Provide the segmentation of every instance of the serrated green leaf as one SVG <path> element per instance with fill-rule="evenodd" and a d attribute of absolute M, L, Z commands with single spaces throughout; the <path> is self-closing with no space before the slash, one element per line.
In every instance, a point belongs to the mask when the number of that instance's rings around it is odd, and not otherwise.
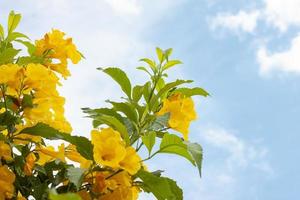
<path fill-rule="evenodd" d="M 206 97 L 209 96 L 209 93 L 202 88 L 198 87 L 194 87 L 196 88 L 179 88 L 175 90 L 174 91 L 174 92 L 178 92 L 182 94 L 186 97 L 190 97 L 193 96 L 198 95 Z"/>
<path fill-rule="evenodd" d="M 83 180 L 84 174 L 86 170 L 79 168 L 71 167 L 67 169 L 67 176 L 71 183 L 72 182 L 76 187 L 77 188 L 79 188 L 81 185 Z"/>
<path fill-rule="evenodd" d="M 156 133 L 154 131 L 150 131 L 150 132 L 143 136 L 142 137 L 142 141 L 148 150 L 150 156 L 153 146 L 155 145 Z"/>
<path fill-rule="evenodd" d="M 14 11 L 11 11 L 9 15 L 8 22 L 8 32 L 9 34 L 15 30 L 19 23 L 21 19 L 21 15 L 19 14 L 15 14 Z"/>
<path fill-rule="evenodd" d="M 123 92 L 131 99 L 131 85 L 130 81 L 127 76 L 125 72 L 118 68 L 109 67 L 109 68 L 104 69 L 98 68 L 110 76 L 120 85 Z"/>
<path fill-rule="evenodd" d="M 179 155 L 185 158 L 190 161 L 194 166 L 195 164 L 195 162 L 193 158 L 188 151 L 187 145 L 183 142 L 181 138 L 176 135 L 172 134 L 165 134 L 162 139 L 160 146 L 159 153 L 166 153 Z"/>
<path fill-rule="evenodd" d="M 101 115 L 95 118 L 93 123 L 94 127 L 97 127 L 98 123 L 103 124 L 103 123 L 106 124 L 111 127 L 118 131 L 121 135 L 122 137 L 125 141 L 128 146 L 130 144 L 129 135 L 126 128 L 124 124 L 117 119 L 111 116 L 105 115 Z"/>
<path fill-rule="evenodd" d="M 146 192 L 151 192 L 157 199 L 158 200 L 181 200 L 183 199 L 183 195 L 182 191 L 177 185 L 175 181 L 169 178 L 157 176 L 149 172 L 143 171 L 145 170 L 141 170 L 137 173 L 137 177 L 139 177 L 143 182 L 141 188 Z"/>
<path fill-rule="evenodd" d="M 82 136 L 71 136 L 70 134 L 61 132 L 53 128 L 46 124 L 40 123 L 39 123 L 35 125 L 36 126 L 26 128 L 20 131 L 20 133 L 25 133 L 30 135 L 41 136 L 44 138 L 52 140 L 64 140 L 73 144 L 76 146 L 78 152 L 84 157 L 89 160 L 93 160 L 93 146 L 90 141 L 86 138 Z"/>
<path fill-rule="evenodd" d="M 183 63 L 179 60 L 172 60 L 168 61 L 163 67 L 163 70 L 166 70 L 176 65 L 181 64 Z"/>
<path fill-rule="evenodd" d="M 185 142 L 187 145 L 187 149 L 190 154 L 193 158 L 198 168 L 199 174 L 201 178 L 202 161 L 203 159 L 203 151 L 201 145 L 200 145 L 196 143 L 191 143 L 187 141 Z"/>

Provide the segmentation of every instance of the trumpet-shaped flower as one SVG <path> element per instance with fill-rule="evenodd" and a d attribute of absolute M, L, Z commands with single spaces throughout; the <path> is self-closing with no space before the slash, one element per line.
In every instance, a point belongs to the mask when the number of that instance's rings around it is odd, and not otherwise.
<path fill-rule="evenodd" d="M 105 128 L 100 131 L 94 130 L 91 133 L 92 142 L 94 146 L 94 158 L 95 160 L 98 164 L 114 168 L 118 168 L 120 166 L 119 163 L 123 160 L 126 155 L 126 151 L 124 143 L 121 139 L 120 133 L 116 131 L 111 128 Z"/>
<path fill-rule="evenodd" d="M 171 96 L 163 101 L 163 105 L 159 112 L 158 111 L 157 115 L 163 115 L 166 113 L 170 113 L 170 118 L 168 122 L 169 126 L 175 130 L 176 130 L 182 133 L 185 140 L 188 140 L 188 136 L 190 123 L 191 121 L 196 119 L 197 118 L 193 100 L 190 97 L 186 98 L 182 95 L 178 93 Z"/>

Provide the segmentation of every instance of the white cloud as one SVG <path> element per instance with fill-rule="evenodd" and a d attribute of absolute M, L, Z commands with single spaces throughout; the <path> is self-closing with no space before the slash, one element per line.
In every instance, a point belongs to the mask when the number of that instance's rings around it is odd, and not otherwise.
<path fill-rule="evenodd" d="M 225 129 L 219 128 L 213 128 L 211 129 L 207 129 L 202 136 L 205 141 L 206 142 L 215 147 L 219 148 L 228 153 L 228 155 L 225 162 L 229 170 L 235 170 L 239 168 L 253 168 L 253 167 L 268 173 L 270 176 L 273 172 L 273 171 L 269 164 L 266 160 L 268 152 L 266 148 L 258 145 L 249 143 L 238 137 L 229 131 Z"/>
<path fill-rule="evenodd" d="M 300 52 L 300 33 L 299 35 L 295 37 L 292 41 L 289 49 L 285 51 L 277 52 L 273 53 L 269 53 L 267 49 L 264 47 L 259 48 L 258 52 L 257 53 L 257 59 L 260 65 L 260 71 L 261 75 L 267 75 L 274 71 L 280 71 L 300 74 L 300 56 L 299 58 Z"/>
<path fill-rule="evenodd" d="M 300 26 L 300 11 L 299 13 L 300 7 L 300 1 L 298 0 L 264 0 L 265 6 L 264 10 L 264 14 L 266 17 L 266 21 L 271 24 L 278 28 L 282 31 L 286 31 L 288 27 L 292 25 L 299 26 Z"/>
<path fill-rule="evenodd" d="M 141 11 L 141 6 L 139 5 L 137 0 L 105 0 L 112 8 L 115 12 L 122 14 L 127 14 L 138 15 Z"/>
<path fill-rule="evenodd" d="M 212 22 L 211 26 L 214 30 L 220 27 L 227 28 L 231 30 L 236 32 L 243 31 L 248 32 L 250 33 L 254 31 L 257 25 L 257 20 L 260 16 L 260 12 L 256 10 L 250 12 L 240 11 L 236 14 L 224 13 L 220 13 L 218 14 L 213 18 L 211 22 Z"/>

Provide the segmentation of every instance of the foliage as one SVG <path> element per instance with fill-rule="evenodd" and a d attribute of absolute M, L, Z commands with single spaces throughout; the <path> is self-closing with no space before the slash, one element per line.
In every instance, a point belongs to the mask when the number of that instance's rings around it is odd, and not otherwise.
<path fill-rule="evenodd" d="M 169 178 L 161 176 L 161 171 L 149 172 L 145 163 L 152 158 L 160 154 L 175 154 L 186 159 L 198 168 L 201 175 L 202 153 L 201 146 L 188 140 L 190 122 L 197 119 L 192 96 L 197 95 L 205 97 L 209 95 L 204 89 L 198 87 L 190 88 L 184 85 L 193 82 L 189 80 L 176 80 L 172 82 L 167 82 L 168 71 L 182 62 L 171 58 L 172 49 L 163 50 L 156 48 L 157 61 L 149 58 L 140 59 L 145 64 L 137 69 L 149 74 L 149 80 L 141 85 L 133 85 L 126 73 L 119 68 L 115 67 L 97 68 L 113 79 L 118 84 L 125 95 L 120 101 L 106 101 L 111 106 L 102 108 L 82 108 L 83 112 L 92 120 L 94 128 L 91 132 L 91 137 L 78 136 L 71 134 L 72 127 L 64 116 L 64 98 L 57 92 L 57 87 L 61 85 L 60 80 L 67 78 L 71 75 L 67 65 L 70 61 L 76 65 L 83 57 L 76 47 L 71 38 L 65 38 L 64 32 L 54 29 L 42 38 L 33 42 L 25 34 L 15 31 L 21 19 L 21 14 L 16 14 L 12 11 L 9 15 L 7 31 L 0 25 L 0 157 L 0 199 L 85 199 L 119 199 L 130 200 L 137 199 L 140 191 L 151 192 L 158 200 L 173 199 L 183 199 L 182 191 L 176 183 Z M 149 155 L 142 159 L 138 153 L 141 148 L 146 148 Z M 49 145 L 49 140 L 57 140 L 63 143 L 56 147 Z M 23 45 L 27 53 L 17 48 L 17 43 Z"/>

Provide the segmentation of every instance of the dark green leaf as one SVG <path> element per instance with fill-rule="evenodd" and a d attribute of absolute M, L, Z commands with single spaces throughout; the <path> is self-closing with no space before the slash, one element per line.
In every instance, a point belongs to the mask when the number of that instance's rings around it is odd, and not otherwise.
<path fill-rule="evenodd" d="M 176 182 L 171 179 L 164 177 L 160 177 L 148 172 L 144 171 L 145 170 L 140 170 L 137 174 L 137 175 L 143 182 L 142 186 L 141 186 L 144 191 L 153 193 L 153 194 L 157 199 L 158 200 L 182 200 L 183 198 L 183 194 L 181 189 L 177 186 Z"/>
<path fill-rule="evenodd" d="M 133 121 L 133 122 L 137 122 L 138 118 L 136 110 L 129 104 L 128 103 L 120 102 L 106 101 L 111 104 L 112 104 L 115 111 L 118 111 L 124 113 L 126 116 L 127 117 Z"/>
<path fill-rule="evenodd" d="M 47 139 L 54 140 L 55 140 L 59 139 L 64 140 L 73 144 L 76 146 L 78 152 L 84 157 L 89 160 L 93 160 L 93 146 L 90 141 L 86 138 L 81 136 L 71 136 L 71 135 L 67 133 L 63 133 L 51 127 L 46 124 L 40 123 L 37 124 L 37 125 L 23 129 L 20 133 L 25 133 L 27 134 L 41 136 Z"/>
<path fill-rule="evenodd" d="M 113 78 L 121 87 L 124 93 L 131 99 L 131 85 L 130 81 L 127 76 L 125 72 L 118 68 L 109 67 L 109 68 L 104 69 L 98 68 Z"/>

